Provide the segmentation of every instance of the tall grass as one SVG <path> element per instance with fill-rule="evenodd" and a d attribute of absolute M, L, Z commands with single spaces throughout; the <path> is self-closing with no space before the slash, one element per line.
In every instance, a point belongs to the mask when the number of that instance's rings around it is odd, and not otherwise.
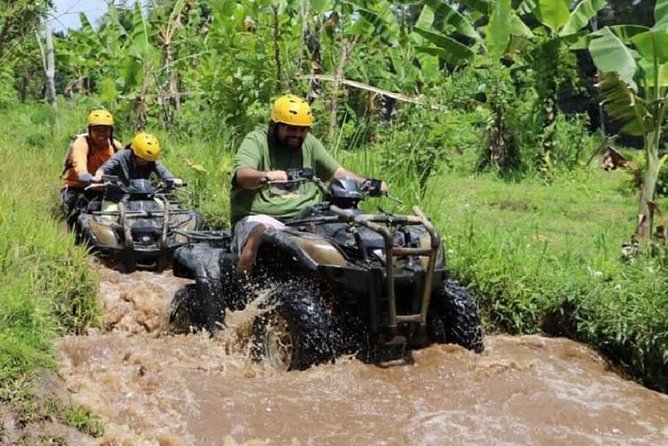
<path fill-rule="evenodd" d="M 64 133 L 52 132 L 53 115 L 47 108 L 34 107 L 17 107 L 0 115 L 0 278 L 0 398 L 0 403 L 6 402 L 14 406 L 19 417 L 30 419 L 41 416 L 47 417 L 45 404 L 35 403 L 31 399 L 33 380 L 42 367 L 51 368 L 55 366 L 53 343 L 55 337 L 68 333 L 80 333 L 97 324 L 99 309 L 96 297 L 97 279 L 89 267 L 85 250 L 74 245 L 74 241 L 54 214 L 58 201 L 58 175 L 68 136 Z"/>

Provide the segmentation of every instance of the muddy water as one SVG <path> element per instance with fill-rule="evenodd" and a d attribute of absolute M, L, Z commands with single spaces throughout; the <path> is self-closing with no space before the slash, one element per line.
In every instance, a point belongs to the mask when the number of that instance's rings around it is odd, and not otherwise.
<path fill-rule="evenodd" d="M 668 444 L 668 397 L 623 379 L 609 370 L 603 360 L 588 348 L 568 340 L 533 337 L 490 336 L 486 340 L 486 353 L 477 356 L 455 346 L 434 346 L 413 353 L 413 362 L 374 366 L 349 358 L 301 372 L 280 373 L 249 362 L 244 341 L 254 310 L 235 313 L 228 319 L 230 327 L 214 339 L 200 334 L 171 335 L 166 332 L 169 301 L 175 290 L 185 282 L 166 273 L 160 275 L 144 272 L 123 275 L 103 269 L 100 294 L 105 306 L 105 323 L 109 330 L 83 337 L 63 338 L 59 345 L 61 361 L 59 373 L 71 391 L 73 402 L 86 406 L 103 419 L 108 427 L 100 443 L 106 445 L 433 445 L 456 444 L 625 445 Z"/>

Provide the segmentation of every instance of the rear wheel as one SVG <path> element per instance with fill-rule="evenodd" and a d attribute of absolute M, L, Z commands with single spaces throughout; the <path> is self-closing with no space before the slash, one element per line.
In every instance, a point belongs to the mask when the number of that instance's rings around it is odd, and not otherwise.
<path fill-rule="evenodd" d="M 269 297 L 264 307 L 267 311 L 258 317 L 254 323 L 251 353 L 254 360 L 263 361 L 275 369 L 282 370 L 305 369 L 312 365 L 334 359 L 330 332 L 331 318 L 316 289 L 301 282 L 294 281 L 279 283 Z"/>
<path fill-rule="evenodd" d="M 467 290 L 454 280 L 444 280 L 433 294 L 431 301 L 429 319 L 429 334 L 432 340 L 438 343 L 448 343 L 457 344 L 477 353 L 484 351 L 483 339 L 484 335 L 483 329 L 476 305 Z"/>

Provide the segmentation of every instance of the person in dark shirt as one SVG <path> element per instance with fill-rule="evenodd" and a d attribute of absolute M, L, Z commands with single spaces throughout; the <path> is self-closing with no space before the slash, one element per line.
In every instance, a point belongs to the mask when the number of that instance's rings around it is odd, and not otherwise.
<path fill-rule="evenodd" d="M 121 182 L 127 184 L 133 179 L 149 179 L 152 173 L 163 180 L 171 182 L 175 186 L 181 186 L 184 182 L 180 179 L 175 177 L 163 164 L 158 161 L 160 154 L 160 146 L 157 139 L 154 135 L 144 132 L 140 132 L 134 137 L 131 143 L 108 160 L 98 169 L 94 177 L 94 181 L 100 182 L 103 175 L 110 175 L 118 177 Z"/>

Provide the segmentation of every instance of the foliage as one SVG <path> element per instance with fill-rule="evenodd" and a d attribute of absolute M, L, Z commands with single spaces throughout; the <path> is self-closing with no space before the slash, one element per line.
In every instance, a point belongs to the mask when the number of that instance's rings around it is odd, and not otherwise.
<path fill-rule="evenodd" d="M 423 206 L 447 240 L 447 255 L 451 270 L 473 290 L 486 317 L 489 329 L 515 333 L 547 333 L 574 338 L 595 346 L 631 375 L 651 387 L 665 392 L 668 388 L 664 371 L 668 363 L 668 337 L 667 332 L 668 300 L 665 295 L 668 274 L 662 261 L 645 257 L 631 264 L 621 263 L 618 241 L 634 224 L 630 194 L 619 193 L 619 185 L 626 179 L 623 172 L 606 173 L 599 170 L 581 170 L 558 175 L 548 186 L 541 179 L 524 181 L 520 184 L 499 182 L 490 176 L 466 177 L 452 173 L 434 178 L 428 188 L 448 192 L 428 195 Z"/>
<path fill-rule="evenodd" d="M 13 53 L 17 51 L 23 39 L 31 35 L 38 27 L 41 20 L 52 5 L 52 0 L 14 0 L 7 2 L 3 2 L 3 6 L 0 10 L 0 62 L 3 62 L 8 53 Z"/>
<path fill-rule="evenodd" d="M 33 373 L 36 367 L 53 365 L 51 340 L 57 335 L 72 332 L 79 333 L 96 323 L 98 306 L 95 296 L 96 287 L 94 276 L 87 266 L 85 250 L 74 246 L 72 238 L 64 235 L 60 226 L 52 217 L 53 204 L 58 202 L 57 191 L 50 182 L 43 181 L 44 178 L 53 178 L 58 171 L 64 149 L 56 151 L 48 144 L 29 144 L 37 134 L 50 134 L 51 122 L 38 116 L 46 116 L 37 107 L 27 113 L 21 113 L 17 108 L 4 112 L 0 124 L 0 153 L 5 161 L 0 168 L 3 186 L 0 201 L 0 273 L 4 279 L 0 288 L 0 312 L 3 316 L 0 322 L 0 383 L 0 399 L 6 399 L 13 384 L 24 375 Z M 62 148 L 67 146 L 67 136 L 56 137 Z"/>
<path fill-rule="evenodd" d="M 661 168 L 668 156 L 661 154 L 662 129 L 665 122 L 665 110 L 668 99 L 668 52 L 664 49 L 668 48 L 668 0 L 658 0 L 655 7 L 655 25 L 651 28 L 634 25 L 626 25 L 613 28 L 607 27 L 593 34 L 589 49 L 595 63 L 602 74 L 598 85 L 603 95 L 606 111 L 615 119 L 621 122 L 623 133 L 642 136 L 644 148 L 646 169 L 640 193 L 639 208 L 638 214 L 642 216 L 634 235 L 647 241 L 653 232 L 653 204 L 655 199 L 657 179 Z"/>
<path fill-rule="evenodd" d="M 13 73 L 10 71 L 8 66 L 2 65 L 0 68 L 0 109 L 3 109 L 13 104 L 17 101 L 17 96 L 16 91 L 13 87 Z"/>

